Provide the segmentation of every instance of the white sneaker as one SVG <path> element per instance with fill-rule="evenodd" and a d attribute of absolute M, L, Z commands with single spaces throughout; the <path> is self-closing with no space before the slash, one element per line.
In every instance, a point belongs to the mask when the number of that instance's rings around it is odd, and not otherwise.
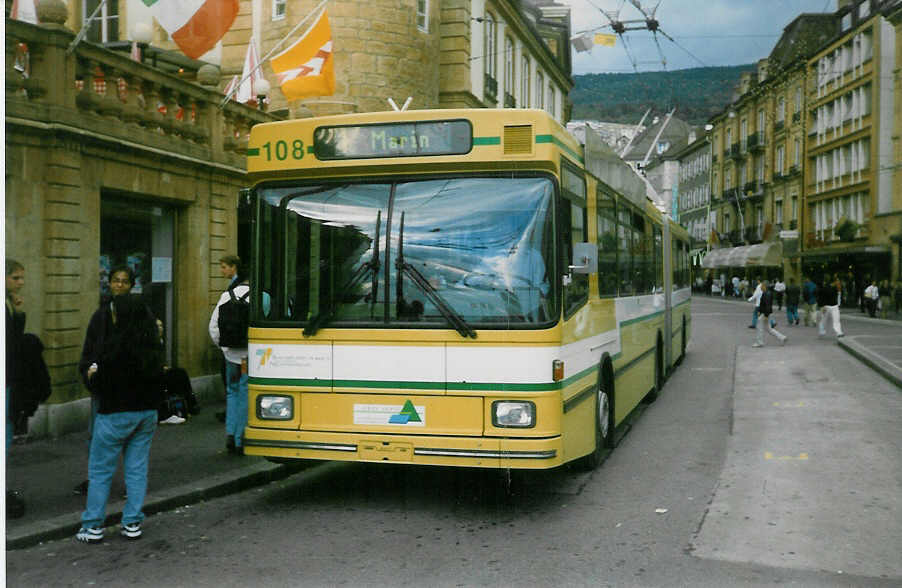
<path fill-rule="evenodd" d="M 161 421 L 160 420 L 160 424 L 180 424 L 184 423 L 187 419 L 177 416 L 179 415 L 173 415 Z"/>

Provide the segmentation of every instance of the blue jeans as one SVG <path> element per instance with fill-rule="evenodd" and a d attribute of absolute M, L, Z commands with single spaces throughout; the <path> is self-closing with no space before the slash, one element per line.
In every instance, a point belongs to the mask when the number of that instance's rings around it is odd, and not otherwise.
<path fill-rule="evenodd" d="M 799 320 L 798 311 L 798 305 L 791 305 L 787 304 L 786 309 L 787 320 L 789 324 L 793 324 Z"/>
<path fill-rule="evenodd" d="M 226 434 L 234 437 L 236 447 L 243 446 L 243 435 L 248 419 L 248 375 L 241 372 L 241 365 L 226 360 Z"/>
<path fill-rule="evenodd" d="M 752 326 L 755 327 L 757 326 L 757 322 L 759 313 L 759 311 L 758 307 L 756 307 L 753 312 Z"/>
<path fill-rule="evenodd" d="M 116 470 L 120 453 L 124 454 L 123 465 L 127 496 L 122 516 L 122 524 L 140 523 L 144 518 L 142 508 L 147 488 L 147 475 L 151 443 L 157 424 L 157 410 L 146 410 L 97 415 L 94 422 L 89 461 L 89 484 L 85 511 L 82 515 L 82 525 L 86 528 L 102 527 L 105 519 L 105 511 L 113 476 Z"/>

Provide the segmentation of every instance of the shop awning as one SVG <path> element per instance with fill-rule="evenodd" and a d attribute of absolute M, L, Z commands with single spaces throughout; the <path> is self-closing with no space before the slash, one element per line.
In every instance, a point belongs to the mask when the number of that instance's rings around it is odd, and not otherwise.
<path fill-rule="evenodd" d="M 712 250 L 702 259 L 702 268 L 753 267 L 777 267 L 782 266 L 782 241 L 775 241 L 759 244 Z"/>

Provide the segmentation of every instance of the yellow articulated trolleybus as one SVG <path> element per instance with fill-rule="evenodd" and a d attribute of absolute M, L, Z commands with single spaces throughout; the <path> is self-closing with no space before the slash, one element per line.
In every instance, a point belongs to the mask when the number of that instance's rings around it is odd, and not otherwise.
<path fill-rule="evenodd" d="M 550 468 L 576 460 L 594 468 L 612 444 L 614 428 L 646 397 L 655 398 L 665 378 L 685 352 L 691 322 L 687 233 L 652 207 L 642 181 L 592 135 L 585 149 L 544 111 L 472 109 L 364 113 L 259 124 L 251 130 L 248 149 L 253 242 L 252 302 L 249 335 L 249 418 L 244 444 L 246 453 L 276 460 L 309 459 L 527 469 Z"/>

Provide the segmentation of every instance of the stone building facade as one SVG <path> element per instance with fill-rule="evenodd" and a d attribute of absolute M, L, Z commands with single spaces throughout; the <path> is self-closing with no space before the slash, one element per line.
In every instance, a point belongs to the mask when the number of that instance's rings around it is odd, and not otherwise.
<path fill-rule="evenodd" d="M 165 325 L 168 362 L 187 368 L 200 395 L 216 392 L 221 356 L 208 340 L 207 323 L 213 303 L 226 284 L 218 270 L 218 258 L 234 250 L 237 228 L 235 211 L 238 191 L 245 183 L 245 160 L 241 142 L 252 124 L 273 119 L 265 113 L 234 103 L 218 109 L 222 96 L 215 75 L 207 87 L 180 79 L 89 42 L 68 50 L 76 34 L 64 26 L 64 11 L 39 26 L 6 19 L 5 170 L 5 253 L 26 265 L 26 329 L 41 336 L 52 381 L 52 396 L 30 423 L 30 435 L 55 435 L 86 428 L 90 406 L 88 394 L 80 382 L 77 366 L 88 322 L 108 284 L 108 272 L 113 265 L 129 264 L 140 277 L 135 289 Z"/>

